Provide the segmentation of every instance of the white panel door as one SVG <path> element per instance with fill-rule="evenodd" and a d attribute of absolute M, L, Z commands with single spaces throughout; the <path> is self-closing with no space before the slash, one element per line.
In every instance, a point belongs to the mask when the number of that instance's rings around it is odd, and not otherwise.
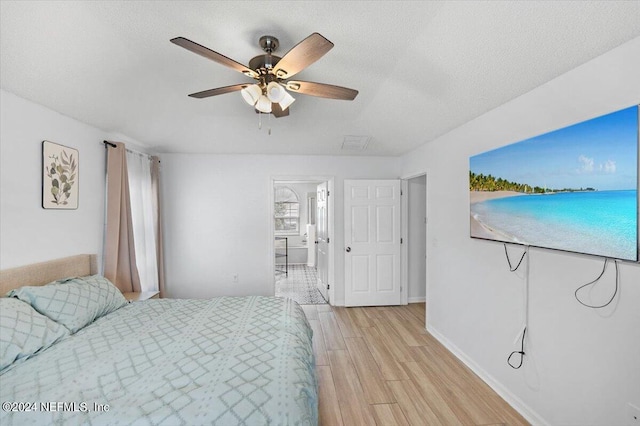
<path fill-rule="evenodd" d="M 401 239 L 400 215 L 401 203 L 400 180 L 345 180 L 345 306 L 366 306 L 397 305 L 401 304 Z"/>
<path fill-rule="evenodd" d="M 317 186 L 316 207 L 316 233 L 317 255 L 317 287 L 324 299 L 328 301 L 328 246 L 329 242 L 328 225 L 328 185 L 326 182 Z"/>

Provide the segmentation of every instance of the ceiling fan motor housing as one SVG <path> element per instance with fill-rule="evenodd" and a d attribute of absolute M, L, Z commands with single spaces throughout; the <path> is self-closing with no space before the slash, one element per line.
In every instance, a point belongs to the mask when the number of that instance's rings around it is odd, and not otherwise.
<path fill-rule="evenodd" d="M 279 41 L 275 36 L 265 35 L 259 38 L 259 46 L 266 52 L 266 54 L 257 56 L 251 59 L 249 63 L 249 68 L 254 70 L 261 74 L 265 74 L 277 64 L 281 58 L 271 54 L 279 48 Z"/>
<path fill-rule="evenodd" d="M 269 54 L 261 55 L 252 58 L 249 62 L 249 68 L 256 71 L 261 74 L 266 74 L 268 70 L 273 68 L 280 60 L 280 57 Z"/>

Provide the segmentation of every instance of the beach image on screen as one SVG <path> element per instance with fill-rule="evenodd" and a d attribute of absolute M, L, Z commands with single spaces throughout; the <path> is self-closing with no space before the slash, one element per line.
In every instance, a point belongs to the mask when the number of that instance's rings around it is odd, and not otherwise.
<path fill-rule="evenodd" d="M 563 250 L 619 259 L 638 261 L 638 106 L 629 108 L 471 157 L 469 176 L 471 237 Z"/>

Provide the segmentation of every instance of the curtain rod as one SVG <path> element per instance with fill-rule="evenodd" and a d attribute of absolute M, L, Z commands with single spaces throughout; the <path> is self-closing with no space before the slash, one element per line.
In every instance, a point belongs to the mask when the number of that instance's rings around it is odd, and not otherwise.
<path fill-rule="evenodd" d="M 127 148 L 125 148 L 126 151 L 135 154 L 143 156 L 146 156 L 150 161 L 153 157 L 153 155 L 146 153 L 144 153 Z M 105 147 L 110 146 L 114 148 L 118 146 L 113 143 L 106 140 L 105 140 L 101 143 L 105 144 Z M 160 161 L 158 158 L 158 162 L 160 163 Z"/>
<path fill-rule="evenodd" d="M 151 160 L 153 156 L 149 154 L 140 152 L 127 148 L 125 148 L 125 151 L 130 153 L 144 157 L 146 157 L 150 160 Z"/>

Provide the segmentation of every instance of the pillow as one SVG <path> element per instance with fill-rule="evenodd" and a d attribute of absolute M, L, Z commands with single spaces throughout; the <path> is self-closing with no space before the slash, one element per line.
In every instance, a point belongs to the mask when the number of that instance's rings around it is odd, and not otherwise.
<path fill-rule="evenodd" d="M 18 360 L 27 359 L 38 352 L 47 348 L 62 338 L 70 334 L 68 329 L 35 311 L 30 305 L 17 299 L 2 297 L 0 301 L 0 372 Z"/>
<path fill-rule="evenodd" d="M 99 318 L 127 304 L 126 300 L 120 291 L 107 279 L 99 275 L 71 278 L 53 282 L 43 286 L 26 286 L 11 291 L 8 296 L 17 298 L 29 304 L 38 312 L 63 325 L 73 333 Z"/>

